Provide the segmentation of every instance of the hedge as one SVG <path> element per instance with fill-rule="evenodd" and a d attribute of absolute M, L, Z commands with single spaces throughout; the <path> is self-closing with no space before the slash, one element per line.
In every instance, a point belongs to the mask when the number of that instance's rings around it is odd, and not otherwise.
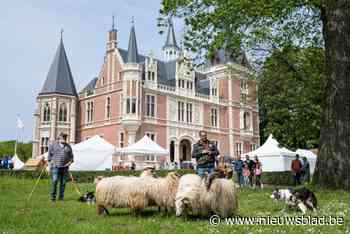
<path fill-rule="evenodd" d="M 72 171 L 72 174 L 75 180 L 79 183 L 89 183 L 93 182 L 95 177 L 100 176 L 105 176 L 107 177 L 120 175 L 123 176 L 139 176 L 140 171 Z M 291 172 L 262 172 L 262 180 L 264 184 L 289 186 L 293 185 L 293 180 Z M 21 179 L 36 179 L 39 177 L 40 171 L 11 170 L 0 170 L 0 178 L 5 176 L 9 177 L 13 177 Z M 164 170 L 157 170 L 155 172 L 156 176 L 163 177 L 170 171 Z M 181 175 L 195 172 L 192 170 L 186 169 L 176 170 Z M 48 173 L 44 173 L 43 178 L 48 179 L 49 177 Z M 234 176 L 234 180 L 237 181 L 235 177 Z"/>

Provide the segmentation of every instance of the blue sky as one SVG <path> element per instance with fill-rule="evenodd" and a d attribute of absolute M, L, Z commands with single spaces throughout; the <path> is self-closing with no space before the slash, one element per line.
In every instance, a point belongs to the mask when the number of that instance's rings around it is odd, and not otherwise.
<path fill-rule="evenodd" d="M 165 40 L 165 35 L 160 35 L 156 26 L 160 0 L 105 0 L 101 1 L 77 0 L 61 0 L 57 1 L 37 0 L 13 0 L 2 2 L 0 10 L 0 62 L 1 72 L 0 79 L 2 85 L 0 95 L 2 113 L 0 124 L 0 141 L 14 139 L 16 138 L 16 115 L 20 114 L 25 126 L 23 140 L 28 141 L 32 139 L 33 125 L 33 115 L 35 107 L 35 99 L 44 82 L 58 44 L 60 36 L 60 28 L 64 29 L 63 35 L 65 46 L 77 89 L 79 90 L 98 74 L 105 54 L 107 33 L 112 23 L 112 14 L 116 15 L 116 26 L 118 30 L 118 47 L 127 48 L 131 17 L 134 16 L 139 53 L 148 53 L 152 50 L 157 56 L 161 58 L 161 48 Z M 183 30 L 180 21 L 174 21 L 178 42 Z"/>

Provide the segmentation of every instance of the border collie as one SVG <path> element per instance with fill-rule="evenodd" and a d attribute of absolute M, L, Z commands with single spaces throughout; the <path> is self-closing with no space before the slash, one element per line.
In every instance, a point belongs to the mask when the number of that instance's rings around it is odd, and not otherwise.
<path fill-rule="evenodd" d="M 285 204 L 289 207 L 294 207 L 299 209 L 304 215 L 308 209 L 314 211 L 316 211 L 317 207 L 317 199 L 314 193 L 310 190 L 304 187 L 302 188 L 296 189 L 294 190 L 290 188 L 284 189 L 275 189 L 272 193 L 270 197 L 275 200 L 279 200 L 285 202 Z"/>
<path fill-rule="evenodd" d="M 87 205 L 91 205 L 95 204 L 95 199 L 94 192 L 87 192 L 81 196 L 78 200 L 79 201 L 85 203 L 89 204 Z"/>

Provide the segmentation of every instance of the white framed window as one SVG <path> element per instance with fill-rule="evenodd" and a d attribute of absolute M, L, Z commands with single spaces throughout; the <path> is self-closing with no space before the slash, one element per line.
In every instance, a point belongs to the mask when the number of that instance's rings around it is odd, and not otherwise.
<path fill-rule="evenodd" d="M 251 123 L 250 122 L 251 119 L 250 114 L 249 112 L 244 112 L 243 117 L 243 126 L 244 130 L 249 130 L 250 128 Z"/>
<path fill-rule="evenodd" d="M 250 145 L 251 147 L 251 151 L 252 151 L 258 148 L 258 145 L 256 144 L 252 144 Z"/>
<path fill-rule="evenodd" d="M 59 109 L 59 121 L 62 122 L 67 122 L 67 107 L 65 103 L 61 103 Z"/>
<path fill-rule="evenodd" d="M 47 101 L 44 105 L 43 110 L 43 121 L 46 122 L 50 121 L 51 119 L 51 110 L 50 105 Z"/>
<path fill-rule="evenodd" d="M 192 123 L 192 105 L 193 107 L 192 103 L 186 103 L 186 122 L 188 123 Z"/>
<path fill-rule="evenodd" d="M 155 96 L 153 95 L 146 95 L 146 115 L 149 117 L 155 117 Z"/>
<path fill-rule="evenodd" d="M 154 132 L 146 132 L 146 134 L 152 141 L 156 141 L 156 136 Z"/>
<path fill-rule="evenodd" d="M 185 109 L 184 104 L 184 102 L 180 101 L 178 101 L 178 121 L 180 122 L 184 122 L 184 111 L 185 113 L 184 107 Z"/>
<path fill-rule="evenodd" d="M 248 88 L 248 84 L 247 80 L 241 80 L 240 83 L 240 102 L 244 104 L 248 103 L 247 102 Z"/>
<path fill-rule="evenodd" d="M 94 105 L 93 101 L 89 101 L 87 102 L 86 115 L 86 123 L 90 123 L 93 122 L 94 109 Z"/>
<path fill-rule="evenodd" d="M 212 108 L 211 111 L 211 125 L 215 127 L 219 126 L 218 125 L 218 109 L 216 108 Z"/>
<path fill-rule="evenodd" d="M 235 151 L 236 153 L 236 157 L 241 156 L 241 155 L 243 151 L 243 146 L 242 142 L 236 142 L 236 151 Z"/>
<path fill-rule="evenodd" d="M 124 147 L 124 142 L 125 138 L 124 140 L 125 136 L 124 132 L 120 132 L 119 135 L 119 147 L 122 148 Z"/>
<path fill-rule="evenodd" d="M 106 118 L 109 119 L 111 118 L 111 97 L 107 97 L 106 100 Z"/>
<path fill-rule="evenodd" d="M 49 137 L 42 137 L 41 139 L 40 146 L 40 150 L 41 154 L 43 154 L 47 152 L 48 152 L 49 144 Z"/>
<path fill-rule="evenodd" d="M 134 97 L 130 97 L 126 99 L 126 113 L 129 114 L 135 114 L 136 112 L 136 98 Z"/>

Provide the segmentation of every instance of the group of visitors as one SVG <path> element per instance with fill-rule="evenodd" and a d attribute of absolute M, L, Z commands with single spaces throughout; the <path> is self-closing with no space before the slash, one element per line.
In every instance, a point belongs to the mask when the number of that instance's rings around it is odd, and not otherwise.
<path fill-rule="evenodd" d="M 254 160 L 251 160 L 248 155 L 246 155 L 246 159 L 244 162 L 239 155 L 238 158 L 235 162 L 234 164 L 234 168 L 237 174 L 238 183 L 240 187 L 256 187 L 263 188 L 263 185 L 261 177 L 262 171 L 262 165 L 257 156 L 255 156 Z"/>
<path fill-rule="evenodd" d="M 301 161 L 298 154 L 296 154 L 296 158 L 292 161 L 291 166 L 291 170 L 293 174 L 294 185 L 301 185 L 301 183 L 309 183 L 310 181 L 310 165 L 306 157 L 303 157 L 302 162 Z"/>
<path fill-rule="evenodd" d="M 12 157 L 6 156 L 4 158 L 0 159 L 0 169 L 5 169 L 12 170 L 14 168 L 14 164 L 11 158 Z"/>

